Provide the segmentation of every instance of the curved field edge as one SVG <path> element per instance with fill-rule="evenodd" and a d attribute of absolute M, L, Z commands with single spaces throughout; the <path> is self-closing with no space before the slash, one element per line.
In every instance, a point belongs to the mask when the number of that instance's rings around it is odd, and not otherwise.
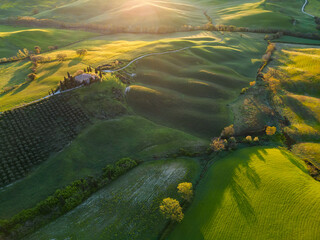
<path fill-rule="evenodd" d="M 319 229 L 320 223 L 318 210 L 320 206 L 320 183 L 311 178 L 301 160 L 285 150 L 275 148 L 253 147 L 239 150 L 216 162 L 212 165 L 197 189 L 193 203 L 186 213 L 183 221 L 172 232 L 168 239 L 291 239 L 316 239 L 320 237 Z"/>
<path fill-rule="evenodd" d="M 58 188 L 65 186 L 75 180 L 92 175 L 98 174 L 108 164 L 113 163 L 123 157 L 131 157 L 142 161 L 157 159 L 168 154 L 173 152 L 182 147 L 200 147 L 206 145 L 207 142 L 180 131 L 158 125 L 146 119 L 136 116 L 127 116 L 117 119 L 98 122 L 86 129 L 67 147 L 61 152 L 53 155 L 45 162 L 23 179 L 0 190 L 0 218 L 9 218 L 23 209 L 32 207 L 40 201 L 44 199 Z"/>
<path fill-rule="evenodd" d="M 194 181 L 199 174 L 200 168 L 197 160 L 189 159 L 177 159 L 173 160 L 162 160 L 145 163 L 137 167 L 115 181 L 108 186 L 91 196 L 89 199 L 69 213 L 61 217 L 27 238 L 26 239 L 98 239 L 156 239 L 158 235 L 166 224 L 166 220 L 161 216 L 158 207 L 161 201 L 165 197 L 177 197 L 176 189 L 178 184 L 183 181 Z"/>

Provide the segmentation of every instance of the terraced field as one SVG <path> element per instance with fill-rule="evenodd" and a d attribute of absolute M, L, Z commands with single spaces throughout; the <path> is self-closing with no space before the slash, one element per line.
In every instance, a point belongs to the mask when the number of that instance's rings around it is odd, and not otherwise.
<path fill-rule="evenodd" d="M 239 150 L 216 162 L 210 167 L 206 175 L 200 184 L 196 192 L 195 198 L 190 208 L 186 211 L 184 220 L 172 232 L 168 239 L 258 239 L 316 239 L 320 237 L 318 230 L 320 226 L 319 214 L 317 210 L 320 206 L 320 184 L 309 176 L 303 162 L 288 152 L 277 148 L 254 147 Z"/>
<path fill-rule="evenodd" d="M 233 117 L 230 113 L 227 105 L 237 98 L 242 88 L 248 86 L 250 81 L 255 80 L 256 70 L 261 63 L 259 59 L 265 48 L 265 43 L 258 34 L 236 34 L 238 33 L 219 35 L 223 39 L 218 42 L 216 39 L 217 35 L 203 33 L 184 39 L 192 43 L 195 47 L 176 53 L 152 56 L 142 59 L 136 64 L 136 83 L 130 87 L 127 97 L 128 104 L 138 113 L 158 123 L 183 130 L 199 136 L 210 138 L 219 134 L 223 127 L 231 123 Z M 171 44 L 178 44 L 173 42 Z"/>
<path fill-rule="evenodd" d="M 156 239 L 158 234 L 161 232 L 166 222 L 161 216 L 158 209 L 159 204 L 162 198 L 169 196 L 176 197 L 176 186 L 183 181 L 194 181 L 199 173 L 199 167 L 197 161 L 189 159 L 178 159 L 174 160 L 159 161 L 147 163 L 137 167 L 103 189 L 96 193 L 81 205 L 66 215 L 58 219 L 40 230 L 26 239 L 54 239 L 58 240 L 67 239 L 137 239 Z"/>

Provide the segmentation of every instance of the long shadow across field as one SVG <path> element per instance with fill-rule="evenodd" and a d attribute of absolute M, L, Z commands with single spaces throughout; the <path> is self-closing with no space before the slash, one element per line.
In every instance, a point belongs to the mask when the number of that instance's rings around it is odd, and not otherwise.
<path fill-rule="evenodd" d="M 239 182 L 236 172 L 238 171 L 245 172 L 248 179 L 255 189 L 259 189 L 261 181 L 259 176 L 254 169 L 250 166 L 251 158 L 242 158 L 242 153 L 236 152 L 239 161 L 229 162 L 227 167 L 225 164 L 223 170 L 217 166 L 212 170 L 208 172 L 202 181 L 206 185 L 200 185 L 195 195 L 208 195 L 201 199 L 206 199 L 205 202 L 201 202 L 198 197 L 193 204 L 195 205 L 199 205 L 198 209 L 197 216 L 201 216 L 201 219 L 195 219 L 192 226 L 188 226 L 191 228 L 184 228 L 184 231 L 188 231 L 193 228 L 190 232 L 191 239 L 205 239 L 200 229 L 206 229 L 206 225 L 210 224 L 213 218 L 222 206 L 221 206 L 226 193 L 229 191 L 233 200 L 237 206 L 239 211 L 245 218 L 248 224 L 254 224 L 257 220 L 255 210 L 252 205 L 249 197 Z M 254 153 L 260 161 L 264 161 L 266 151 L 259 149 Z M 213 163 L 219 165 L 221 160 L 220 161 Z M 197 234 L 195 237 L 195 227 Z M 188 210 L 186 214 L 188 214 Z"/>

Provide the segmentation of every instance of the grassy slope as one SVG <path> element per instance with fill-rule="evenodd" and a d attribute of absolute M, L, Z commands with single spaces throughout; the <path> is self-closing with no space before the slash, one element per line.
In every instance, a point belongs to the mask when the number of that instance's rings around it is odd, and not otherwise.
<path fill-rule="evenodd" d="M 12 107 L 38 99 L 47 95 L 50 89 L 55 89 L 60 80 L 69 72 L 72 73 L 89 65 L 96 67 L 118 59 L 127 61 L 146 53 L 166 51 L 171 46 L 178 48 L 182 45 L 179 39 L 195 33 L 178 33 L 169 35 L 147 35 L 121 34 L 92 38 L 49 53 L 41 54 L 45 57 L 51 57 L 52 62 L 40 64 L 37 70 L 37 80 L 30 83 L 27 83 L 14 90 L 0 96 L 1 103 L 0 108 L 0 112 L 12 108 Z M 24 63 L 13 63 L 0 65 L 0 71 L 5 71 L 5 75 L 1 77 L 0 87 L 10 87 L 24 82 L 27 75 L 30 71 L 30 64 Z M 84 57 L 78 57 L 75 51 L 80 48 L 84 48 L 88 50 L 88 54 Z M 55 61 L 56 55 L 61 53 L 67 55 L 67 59 L 62 62 Z M 190 41 L 184 40 L 183 46 L 191 45 Z M 180 45 L 175 43 L 176 41 L 180 42 Z"/>
<path fill-rule="evenodd" d="M 165 1 L 147 0 L 113 0 L 107 1 L 91 0 L 89 1 L 78 1 L 73 4 L 66 4 L 65 6 L 48 11 L 42 12 L 35 16 L 38 18 L 51 18 L 71 22 L 96 23 L 106 25 L 124 26 L 141 27 L 175 26 L 179 27 L 185 24 L 202 24 L 206 23 L 206 20 L 199 5 L 189 1 L 173 1 L 169 0 Z M 94 9 L 94 11 L 87 11 L 87 9 Z M 76 14 L 80 12 L 83 14 Z"/>
<path fill-rule="evenodd" d="M 292 45 L 279 45 L 279 49 L 282 47 L 281 51 L 277 51 L 275 58 L 278 60 L 271 64 L 274 67 L 282 73 L 283 73 L 285 77 L 278 77 L 277 81 L 279 81 L 281 92 L 279 92 L 279 96 L 284 104 L 280 110 L 288 118 L 292 125 L 286 128 L 286 132 L 292 137 L 299 142 L 308 141 L 316 141 L 320 140 L 320 93 L 320 72 L 319 68 L 320 60 L 320 50 L 316 48 L 299 48 Z"/>
<path fill-rule="evenodd" d="M 298 156 L 303 159 L 307 159 L 309 161 L 315 166 L 319 169 L 320 169 L 320 143 L 299 143 L 301 144 L 297 144 L 293 145 L 292 150 L 292 152 Z"/>
<path fill-rule="evenodd" d="M 137 76 L 135 85 L 131 86 L 127 95 L 128 103 L 138 113 L 154 121 L 198 135 L 209 138 L 218 134 L 226 125 L 231 124 L 232 118 L 226 105 L 233 101 L 239 94 L 242 88 L 249 85 L 249 81 L 254 81 L 256 70 L 260 64 L 259 59 L 265 48 L 265 44 L 261 35 L 251 34 L 242 34 L 242 38 L 238 33 L 219 35 L 208 33 L 202 33 L 197 35 L 171 43 L 169 49 L 178 49 L 188 45 L 194 48 L 172 54 L 151 56 L 140 60 L 136 65 Z M 216 42 L 219 37 L 224 39 L 221 43 Z"/>
<path fill-rule="evenodd" d="M 312 18 L 302 13 L 301 8 L 304 2 L 300 0 L 284 0 L 280 1 L 276 0 L 245 0 L 247 1 L 237 0 L 226 1 L 220 0 L 202 0 L 206 3 L 208 3 L 209 9 L 208 13 L 214 19 L 215 23 L 239 26 L 246 26 L 254 28 L 274 28 L 287 29 L 304 32 L 315 31 L 315 25 Z M 296 19 L 297 21 L 294 26 L 292 19 Z"/>
<path fill-rule="evenodd" d="M 47 51 L 49 46 L 55 46 L 62 47 L 68 44 L 85 39 L 96 36 L 99 34 L 80 31 L 63 30 L 55 29 L 46 29 L 28 28 L 8 26 L 0 25 L 0 58 L 5 57 L 11 57 L 16 55 L 19 49 L 27 48 L 29 51 L 33 51 L 35 46 L 40 46 L 43 51 Z"/>
<path fill-rule="evenodd" d="M 196 196 L 191 206 L 187 211 L 183 222 L 176 227 L 168 239 L 290 239 L 316 239 L 320 237 L 319 232 L 320 223 L 317 210 L 320 206 L 320 184 L 310 177 L 301 161 L 285 151 L 274 148 L 254 147 L 237 151 L 213 164 L 200 184 L 196 192 Z"/>
<path fill-rule="evenodd" d="M 302 13 L 301 9 L 303 2 L 302 0 L 285 0 L 281 1 L 273 0 L 203 0 L 199 1 L 191 0 L 167 0 L 163 1 L 151 0 L 122 0 L 118 1 L 112 0 L 108 1 L 92 0 L 87 1 L 81 0 L 74 2 L 63 4 L 63 1 L 56 1 L 59 8 L 54 8 L 47 5 L 47 9 L 34 16 L 40 18 L 49 18 L 72 22 L 95 23 L 106 25 L 118 26 L 130 26 L 134 29 L 140 29 L 144 27 L 174 26 L 179 27 L 186 24 L 199 25 L 206 23 L 207 19 L 203 16 L 203 11 L 207 10 L 209 15 L 213 18 L 215 23 L 242 26 L 246 26 L 254 28 L 266 28 L 275 27 L 285 29 L 297 30 L 307 32 L 311 30 L 315 31 L 315 25 L 312 18 Z M 7 15 L 14 14 L 14 7 L 7 3 Z M 30 11 L 28 5 L 24 13 L 28 15 Z M 316 4 L 311 2 L 309 8 Z M 292 19 L 298 20 L 294 25 Z M 38 0 L 34 0 L 30 2 L 37 2 L 38 5 Z M 94 11 L 86 11 L 89 9 L 94 9 Z M 4 10 L 2 15 L 5 15 Z M 22 12 L 17 11 L 17 14 Z"/>
<path fill-rule="evenodd" d="M 189 181 L 193 182 L 199 173 L 199 165 L 195 160 L 189 159 L 178 159 L 162 161 L 150 162 L 137 167 L 119 179 L 92 196 L 84 203 L 68 214 L 58 219 L 26 239 L 55 239 L 60 240 L 68 238 L 77 239 L 156 239 L 166 222 L 160 214 L 158 207 L 162 199 L 169 196 L 173 197 L 177 197 L 176 188 L 178 184 L 183 181 Z"/>
<path fill-rule="evenodd" d="M 176 130 L 160 126 L 140 117 L 134 116 L 130 116 L 112 120 L 99 122 L 90 127 L 80 134 L 72 144 L 59 153 L 54 155 L 27 176 L 22 180 L 4 189 L 0 190 L 0 217 L 5 218 L 9 217 L 25 208 L 31 207 L 59 188 L 68 184 L 74 180 L 99 173 L 104 166 L 121 158 L 128 156 L 142 160 L 151 160 L 155 156 L 161 156 L 185 146 L 191 146 L 195 147 L 206 143 L 199 139 Z"/>

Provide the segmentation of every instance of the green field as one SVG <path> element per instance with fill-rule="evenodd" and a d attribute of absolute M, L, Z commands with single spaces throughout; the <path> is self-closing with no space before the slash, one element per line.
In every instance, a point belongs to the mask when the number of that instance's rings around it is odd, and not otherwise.
<path fill-rule="evenodd" d="M 239 150 L 216 162 L 211 166 L 196 191 L 196 195 L 190 208 L 186 211 L 184 220 L 178 224 L 169 237 L 169 239 L 272 239 L 318 239 L 320 223 L 317 210 L 320 206 L 320 184 L 310 177 L 302 161 L 292 155 L 287 151 L 275 148 L 255 147 Z"/>
<path fill-rule="evenodd" d="M 66 215 L 59 218 L 55 221 L 41 229 L 26 239 L 54 239 L 58 240 L 69 239 L 148 239 L 155 239 L 165 226 L 166 221 L 160 214 L 158 207 L 161 199 L 168 196 L 177 197 L 176 188 L 179 183 L 185 181 L 189 181 L 194 182 L 199 173 L 199 166 L 197 160 L 187 159 L 176 159 L 163 161 L 149 162 L 135 168 L 106 187 L 93 195 L 81 205 Z"/>
<path fill-rule="evenodd" d="M 32 207 L 38 202 L 44 199 L 58 188 L 65 186 L 73 181 L 86 176 L 99 174 L 104 167 L 109 163 L 115 162 L 121 158 L 130 156 L 135 159 L 148 161 L 162 157 L 169 153 L 175 152 L 182 147 L 190 147 L 195 148 L 203 146 L 208 143 L 197 138 L 179 131 L 157 125 L 143 118 L 135 116 L 128 116 L 117 119 L 99 122 L 85 130 L 73 141 L 71 145 L 65 148 L 62 152 L 54 154 L 26 177 L 19 181 L 5 188 L 0 190 L 0 218 L 7 218 L 26 208 Z"/>
<path fill-rule="evenodd" d="M 80 31 L 63 30 L 46 28 L 36 29 L 38 28 L 29 28 L 8 26 L 0 25 L 0 58 L 4 57 L 8 58 L 16 55 L 18 51 L 26 48 L 30 51 L 33 51 L 35 46 L 40 46 L 43 51 L 48 51 L 48 46 L 54 46 L 63 47 L 69 44 L 89 38 L 93 37 L 99 34 Z"/>

